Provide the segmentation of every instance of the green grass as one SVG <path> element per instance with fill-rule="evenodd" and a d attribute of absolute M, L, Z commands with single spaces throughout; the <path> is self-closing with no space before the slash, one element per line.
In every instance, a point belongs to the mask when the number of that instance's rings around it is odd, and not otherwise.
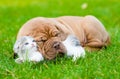
<path fill-rule="evenodd" d="M 120 79 L 120 8 L 120 1 L 118 0 L 66 0 L 17 0 L 1 0 L 0 3 L 0 79 Z M 63 15 L 76 15 L 78 16 L 93 15 L 100 19 L 105 26 L 110 35 L 111 39 L 111 45 L 106 49 L 104 49 L 98 52 L 89 53 L 89 52 L 86 53 L 86 57 L 75 62 L 72 62 L 70 58 L 65 57 L 61 58 L 57 58 L 56 60 L 48 61 L 44 61 L 37 64 L 30 63 L 18 64 L 15 63 L 13 57 L 13 53 L 12 49 L 14 44 L 17 33 L 19 29 L 22 25 L 24 23 L 31 18 L 39 16 L 50 17 L 54 17 L 61 16 Z M 89 6 L 85 9 L 81 9 L 81 5 L 86 2 Z"/>

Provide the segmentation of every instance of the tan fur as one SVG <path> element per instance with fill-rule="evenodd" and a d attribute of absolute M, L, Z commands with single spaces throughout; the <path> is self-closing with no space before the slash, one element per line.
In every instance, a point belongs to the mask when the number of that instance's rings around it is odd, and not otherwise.
<path fill-rule="evenodd" d="M 73 29 L 75 35 L 79 38 L 80 41 L 82 46 L 90 50 L 98 49 L 98 50 L 105 46 L 109 44 L 110 40 L 110 38 L 102 23 L 96 18 L 93 16 L 78 17 L 70 16 L 65 16 L 63 17 L 57 18 L 57 20 L 68 27 L 72 28 L 72 31 Z"/>
<path fill-rule="evenodd" d="M 27 36 L 25 35 L 32 36 L 33 36 L 37 42 L 39 47 L 39 51 L 43 54 L 45 58 L 50 59 L 54 59 L 57 54 L 57 52 L 66 52 L 66 50 L 61 42 L 65 40 L 68 35 L 73 34 L 77 36 L 77 37 L 80 41 L 82 46 L 88 50 L 92 51 L 93 50 L 98 50 L 107 45 L 109 45 L 108 44 L 110 40 L 108 39 L 110 39 L 108 34 L 101 22 L 93 16 L 77 17 L 79 16 L 61 16 L 63 17 L 53 18 L 48 18 L 40 17 L 34 18 L 30 20 L 23 25 L 18 33 L 17 38 L 17 39 L 21 37 L 22 36 Z M 60 44 L 60 49 L 58 50 L 53 49 L 53 45 L 55 42 L 59 42 Z"/>

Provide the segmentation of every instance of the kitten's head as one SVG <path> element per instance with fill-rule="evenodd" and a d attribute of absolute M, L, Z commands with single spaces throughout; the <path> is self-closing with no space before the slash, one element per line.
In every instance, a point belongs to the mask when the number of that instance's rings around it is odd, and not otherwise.
<path fill-rule="evenodd" d="M 35 38 L 33 38 L 29 36 L 24 36 L 22 37 L 16 41 L 15 45 L 14 45 L 13 49 L 15 53 L 24 52 L 27 50 L 33 50 L 31 49 L 37 50 L 36 47 L 37 49 L 37 45 L 34 39 Z"/>

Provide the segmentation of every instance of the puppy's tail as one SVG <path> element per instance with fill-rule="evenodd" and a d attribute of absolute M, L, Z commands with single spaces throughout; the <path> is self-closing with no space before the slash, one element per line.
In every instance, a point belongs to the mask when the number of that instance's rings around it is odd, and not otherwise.
<path fill-rule="evenodd" d="M 107 39 L 105 42 L 105 48 L 107 48 L 107 46 L 111 44 L 109 35 Z"/>

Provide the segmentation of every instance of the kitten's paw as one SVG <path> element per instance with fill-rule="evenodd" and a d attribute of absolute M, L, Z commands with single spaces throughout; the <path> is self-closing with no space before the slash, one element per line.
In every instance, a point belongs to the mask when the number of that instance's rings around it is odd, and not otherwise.
<path fill-rule="evenodd" d="M 70 35 L 65 39 L 67 40 L 63 41 L 63 43 L 67 50 L 67 56 L 73 56 L 73 61 L 74 61 L 81 57 L 85 57 L 85 53 L 84 48 L 80 45 L 80 41 L 78 40 L 76 36 L 72 35 Z"/>
<path fill-rule="evenodd" d="M 23 59 L 19 58 L 15 59 L 15 62 L 19 64 L 23 63 L 24 62 Z"/>
<path fill-rule="evenodd" d="M 30 58 L 30 62 L 32 62 L 36 63 L 42 61 L 43 59 L 32 58 L 31 60 Z"/>
<path fill-rule="evenodd" d="M 39 55 L 35 55 L 30 58 L 30 61 L 35 62 L 39 62 L 44 60 L 43 56 L 40 54 Z"/>
<path fill-rule="evenodd" d="M 78 51 L 80 52 L 75 51 L 77 52 L 74 52 L 72 61 L 75 61 L 81 57 L 82 58 L 86 57 L 85 56 L 85 52 L 84 51 L 82 52 Z"/>
<path fill-rule="evenodd" d="M 85 56 L 85 50 L 80 46 L 76 46 L 78 47 L 73 47 L 73 49 L 71 51 L 67 52 L 68 57 L 69 56 L 73 56 L 72 62 L 73 61 L 75 61 L 81 57 L 84 58 Z"/>

